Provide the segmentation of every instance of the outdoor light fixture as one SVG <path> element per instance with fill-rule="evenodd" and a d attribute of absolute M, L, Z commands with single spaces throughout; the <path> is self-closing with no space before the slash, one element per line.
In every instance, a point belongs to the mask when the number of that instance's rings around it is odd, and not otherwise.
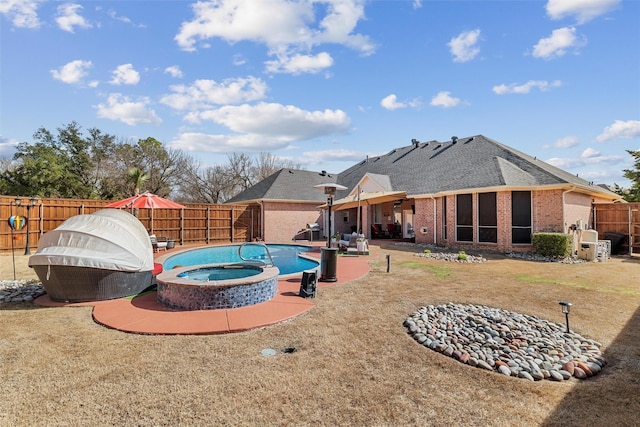
<path fill-rule="evenodd" d="M 38 202 L 38 198 L 34 196 L 30 198 L 23 198 L 18 195 L 15 199 L 15 205 L 18 207 L 22 206 L 26 207 L 27 212 L 26 219 L 26 242 L 24 255 L 30 255 L 30 233 L 29 220 L 30 214 L 29 214 L 31 207 L 36 206 Z"/>
<path fill-rule="evenodd" d="M 570 307 L 572 306 L 572 302 L 562 301 L 558 303 L 562 306 L 562 311 L 565 315 L 566 319 L 566 332 L 568 333 L 570 332 L 569 325 L 569 319 Z"/>

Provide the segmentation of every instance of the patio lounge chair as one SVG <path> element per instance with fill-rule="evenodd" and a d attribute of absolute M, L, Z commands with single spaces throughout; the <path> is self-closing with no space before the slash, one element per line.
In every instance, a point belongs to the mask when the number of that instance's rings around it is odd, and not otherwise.
<path fill-rule="evenodd" d="M 148 236 L 150 237 L 151 242 L 154 252 L 157 252 L 161 250 L 165 250 L 166 251 L 168 243 L 168 239 L 167 237 L 157 236 L 152 234 L 152 235 Z"/>

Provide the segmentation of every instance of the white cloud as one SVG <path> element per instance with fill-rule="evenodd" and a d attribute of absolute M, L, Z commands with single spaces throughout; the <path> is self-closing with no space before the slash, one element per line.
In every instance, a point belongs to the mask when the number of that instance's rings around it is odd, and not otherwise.
<path fill-rule="evenodd" d="M 544 148 L 570 148 L 574 146 L 578 145 L 578 141 L 577 137 L 573 136 L 569 136 L 558 139 L 553 144 L 549 145 L 544 145 Z"/>
<path fill-rule="evenodd" d="M 171 76 L 175 78 L 179 78 L 183 77 L 183 73 L 180 68 L 179 66 L 176 65 L 165 68 L 164 72 L 171 75 Z"/>
<path fill-rule="evenodd" d="M 413 7 L 414 9 L 418 9 L 422 7 L 422 0 L 414 0 L 413 3 Z"/>
<path fill-rule="evenodd" d="M 83 18 L 79 13 L 83 8 L 81 5 L 77 4 L 66 3 L 57 7 L 57 15 L 55 20 L 60 29 L 74 34 L 74 27 L 85 28 L 90 28 L 93 26 Z"/>
<path fill-rule="evenodd" d="M 583 151 L 579 157 L 571 158 L 552 158 L 547 160 L 546 162 L 552 165 L 566 170 L 569 169 L 573 169 L 586 166 L 610 165 L 619 163 L 624 160 L 624 157 L 615 155 L 604 156 L 599 152 L 590 148 L 588 148 Z"/>
<path fill-rule="evenodd" d="M 7 159 L 12 158 L 16 151 L 19 141 L 13 139 L 5 138 L 0 135 L 0 159 L 6 158 Z"/>
<path fill-rule="evenodd" d="M 630 120 L 628 121 L 616 120 L 613 124 L 605 128 L 602 134 L 601 134 L 596 137 L 596 141 L 600 142 L 604 142 L 611 139 L 630 139 L 640 137 L 640 120 Z"/>
<path fill-rule="evenodd" d="M 276 73 L 287 73 L 296 75 L 302 73 L 308 73 L 315 74 L 332 66 L 333 64 L 333 59 L 327 52 L 322 52 L 316 55 L 310 55 L 296 54 L 290 57 L 285 55 L 278 55 L 276 60 L 265 62 L 267 72 Z"/>
<path fill-rule="evenodd" d="M 512 83 L 508 85 L 503 84 L 492 87 L 493 92 L 499 95 L 510 94 L 526 94 L 530 93 L 531 89 L 537 88 L 541 91 L 548 91 L 553 88 L 556 88 L 562 86 L 562 81 L 556 80 L 551 82 L 545 81 L 541 81 L 531 80 L 523 84 Z"/>
<path fill-rule="evenodd" d="M 537 44 L 533 47 L 533 57 L 549 60 L 564 56 L 569 48 L 578 48 L 586 45 L 586 38 L 578 39 L 575 27 L 564 27 L 559 29 L 553 30 L 551 35 L 547 38 L 540 39 Z"/>
<path fill-rule="evenodd" d="M 30 29 L 38 28 L 41 24 L 37 14 L 39 2 L 35 0 L 2 0 L 0 3 L 0 14 L 5 15 L 7 19 L 9 19 L 15 27 L 22 28 L 32 28 Z"/>
<path fill-rule="evenodd" d="M 64 65 L 57 70 L 49 70 L 54 78 L 68 84 L 77 84 L 81 82 L 83 78 L 88 74 L 87 70 L 92 67 L 92 61 L 74 60 Z"/>
<path fill-rule="evenodd" d="M 561 19 L 567 16 L 575 16 L 579 24 L 585 23 L 607 12 L 616 8 L 621 2 L 621 0 L 549 0 L 546 6 L 548 16 L 553 19 Z"/>
<path fill-rule="evenodd" d="M 240 65 L 244 65 L 247 61 L 245 57 L 241 54 L 234 54 L 232 60 L 233 65 L 240 66 Z"/>
<path fill-rule="evenodd" d="M 255 134 L 227 135 L 199 133 L 195 132 L 185 132 L 178 135 L 169 145 L 173 148 L 189 151 L 205 152 L 210 153 L 221 154 L 241 151 L 246 152 L 257 152 L 274 151 L 285 148 L 289 145 L 289 140 L 262 136 Z"/>
<path fill-rule="evenodd" d="M 157 116 L 154 110 L 148 109 L 150 102 L 148 98 L 144 97 L 132 102 L 129 98 L 118 93 L 113 93 L 108 96 L 107 104 L 98 104 L 96 107 L 98 117 L 122 122 L 131 126 L 142 124 L 161 124 L 162 120 Z"/>
<path fill-rule="evenodd" d="M 207 79 L 196 80 L 191 86 L 183 85 L 174 85 L 169 88 L 175 93 L 162 96 L 160 102 L 178 110 L 192 110 L 202 108 L 209 108 L 214 105 L 235 104 L 263 99 L 268 89 L 267 84 L 262 80 L 252 76 L 245 78 L 236 78 L 226 79 L 219 83 L 214 80 L 205 80 Z"/>
<path fill-rule="evenodd" d="M 208 2 L 197 2 L 192 6 L 194 17 L 191 21 L 183 22 L 179 31 L 174 39 L 183 50 L 194 51 L 199 47 L 203 47 L 207 39 L 220 38 L 232 43 L 243 41 L 251 41 L 267 45 L 269 56 L 275 56 L 277 60 L 268 62 L 267 66 L 283 72 L 289 72 L 289 68 L 281 64 L 289 64 L 282 58 L 315 58 L 316 66 L 292 65 L 291 72 L 317 72 L 318 65 L 326 67 L 327 55 L 315 55 L 309 52 L 315 47 L 325 43 L 339 44 L 347 46 L 366 55 L 373 53 L 376 48 L 367 36 L 353 32 L 359 21 L 364 18 L 364 3 L 360 0 L 314 0 L 302 2 L 292 2 L 285 0 L 271 0 L 267 2 L 256 2 L 252 0 L 217 0 Z M 316 20 L 321 11 L 326 13 Z"/>
<path fill-rule="evenodd" d="M 140 74 L 133 68 L 132 64 L 121 64 L 112 72 L 113 76 L 109 83 L 115 85 L 120 85 L 124 84 L 129 85 L 136 85 L 140 80 Z"/>
<path fill-rule="evenodd" d="M 477 44 L 480 38 L 480 32 L 479 28 L 474 30 L 468 31 L 462 33 L 456 37 L 452 38 L 447 45 L 450 47 L 450 51 L 453 56 L 453 62 L 467 62 L 475 58 L 479 54 L 480 50 L 477 46 Z"/>
<path fill-rule="evenodd" d="M 394 110 L 402 108 L 412 107 L 413 108 L 417 108 L 421 106 L 421 103 L 419 99 L 415 99 L 410 101 L 402 102 L 398 102 L 396 94 L 391 94 L 381 100 L 380 105 L 388 110 Z"/>
<path fill-rule="evenodd" d="M 146 28 L 146 25 L 142 24 L 138 24 L 134 23 L 131 19 L 125 16 L 119 16 L 115 10 L 112 9 L 108 11 L 108 15 L 113 19 L 132 26 L 136 28 Z"/>
<path fill-rule="evenodd" d="M 451 92 L 447 91 L 442 91 L 435 95 L 432 99 L 430 103 L 432 106 L 448 108 L 458 106 L 463 102 L 458 98 L 452 97 Z"/>
<path fill-rule="evenodd" d="M 256 105 L 225 106 L 217 109 L 188 114 L 187 120 L 196 123 L 206 119 L 224 126 L 237 133 L 259 135 L 264 138 L 276 138 L 281 141 L 305 140 L 327 135 L 346 133 L 350 125 L 350 120 L 347 114 L 340 110 L 306 111 L 294 106 L 271 103 L 260 103 Z"/>

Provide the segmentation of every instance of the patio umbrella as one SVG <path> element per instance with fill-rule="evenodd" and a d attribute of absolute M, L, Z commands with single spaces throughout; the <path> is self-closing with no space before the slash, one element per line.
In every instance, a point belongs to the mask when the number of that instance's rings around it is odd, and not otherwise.
<path fill-rule="evenodd" d="M 141 194 L 111 203 L 105 206 L 108 208 L 122 208 L 141 209 L 151 209 L 151 233 L 153 233 L 153 209 L 181 209 L 186 208 L 185 206 L 151 193 L 146 192 Z"/>
<path fill-rule="evenodd" d="M 180 204 L 148 192 L 146 192 L 141 194 L 111 203 L 105 206 L 111 208 L 132 208 L 163 209 L 181 209 L 186 207 Z"/>

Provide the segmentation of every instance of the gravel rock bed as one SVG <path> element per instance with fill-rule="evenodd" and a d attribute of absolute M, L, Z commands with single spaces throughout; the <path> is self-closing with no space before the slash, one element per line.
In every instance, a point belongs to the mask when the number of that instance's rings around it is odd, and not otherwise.
<path fill-rule="evenodd" d="M 414 256 L 416 256 L 439 260 L 454 262 L 463 263 L 482 263 L 487 261 L 487 259 L 481 256 L 475 256 L 467 254 L 463 257 L 458 253 L 433 252 L 427 253 L 415 253 Z"/>
<path fill-rule="evenodd" d="M 543 262 L 555 262 L 567 264 L 578 264 L 587 262 L 586 260 L 582 259 L 572 256 L 564 258 L 552 257 L 547 257 L 533 253 L 507 253 L 506 256 L 510 258 L 519 259 L 530 261 Z"/>
<path fill-rule="evenodd" d="M 46 293 L 42 285 L 39 281 L 31 279 L 29 280 L 24 279 L 20 280 L 0 280 L 0 304 L 7 303 L 16 303 L 29 302 Z"/>
<path fill-rule="evenodd" d="M 449 303 L 437 306 L 431 305 L 419 308 L 403 322 L 410 336 L 421 345 L 457 360 L 462 363 L 504 375 L 535 381 L 546 379 L 554 381 L 561 381 L 573 378 L 584 379 L 599 373 L 606 364 L 600 350 L 601 344 L 573 332 L 566 332 L 566 326 L 529 315 L 525 315 L 485 306 Z"/>
<path fill-rule="evenodd" d="M 394 245 L 401 246 L 408 246 L 416 248 L 422 251 L 421 253 L 416 253 L 415 256 L 418 256 L 447 261 L 478 263 L 485 262 L 488 260 L 481 255 L 474 256 L 466 253 L 466 260 L 458 259 L 459 255 L 459 250 L 454 248 L 445 248 L 434 245 L 405 242 L 398 242 Z M 509 258 L 540 262 L 553 262 L 567 264 L 578 264 L 587 262 L 586 260 L 580 259 L 575 256 L 570 256 L 565 258 L 551 257 L 547 257 L 537 254 L 529 252 L 520 253 L 512 252 L 503 254 Z M 427 248 L 432 253 L 423 253 Z"/>

